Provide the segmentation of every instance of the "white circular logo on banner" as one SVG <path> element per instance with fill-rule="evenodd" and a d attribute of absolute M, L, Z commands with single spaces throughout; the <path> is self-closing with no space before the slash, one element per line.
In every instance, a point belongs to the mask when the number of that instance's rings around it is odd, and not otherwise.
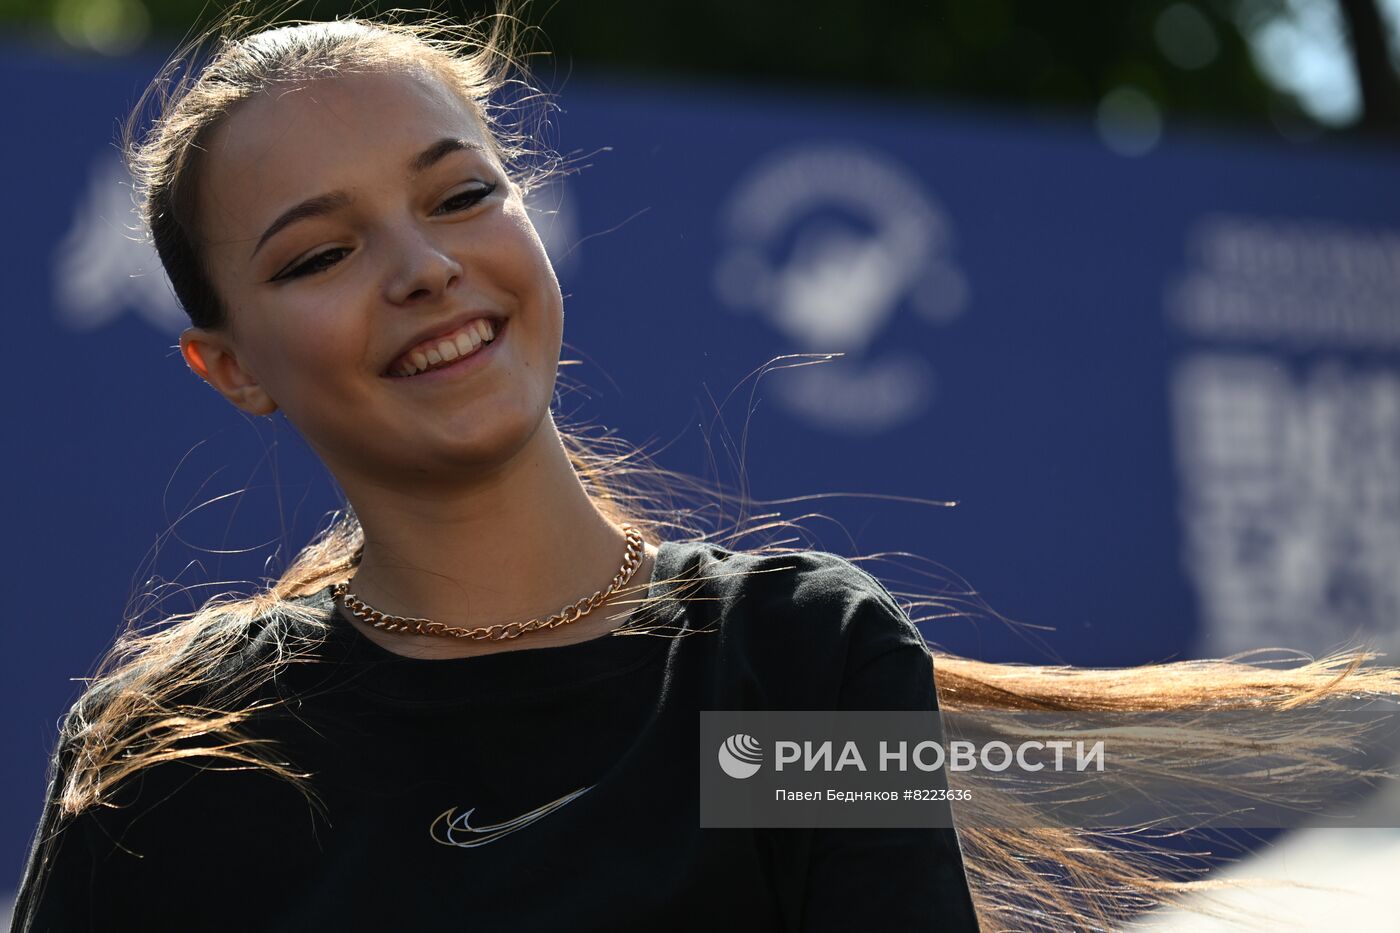
<path fill-rule="evenodd" d="M 931 324 L 946 324 L 964 311 L 969 293 L 964 275 L 950 262 L 951 230 L 945 213 L 918 177 L 882 153 L 848 145 L 805 146 L 769 157 L 741 181 L 721 209 L 723 243 L 714 281 L 721 300 L 736 312 L 757 312 L 803 352 L 846 354 L 839 362 L 791 369 L 773 382 L 774 390 L 790 411 L 816 425 L 851 433 L 876 433 L 909 421 L 925 409 L 932 396 L 933 372 L 924 355 L 912 348 L 878 347 L 878 337 L 906 306 Z"/>

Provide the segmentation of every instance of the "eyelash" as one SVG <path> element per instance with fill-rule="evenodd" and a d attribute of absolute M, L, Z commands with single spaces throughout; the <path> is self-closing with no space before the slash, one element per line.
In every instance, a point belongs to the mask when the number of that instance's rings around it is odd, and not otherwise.
<path fill-rule="evenodd" d="M 331 265 L 317 265 L 321 260 L 336 253 L 347 252 L 346 248 L 334 248 L 315 255 L 273 278 L 273 283 L 315 274 Z M 469 199 L 464 206 L 448 213 L 454 213 L 469 209 L 493 193 L 498 187 L 496 183 L 490 183 L 483 187 L 460 192 L 447 199 L 440 207 L 450 204 L 461 199 Z"/>

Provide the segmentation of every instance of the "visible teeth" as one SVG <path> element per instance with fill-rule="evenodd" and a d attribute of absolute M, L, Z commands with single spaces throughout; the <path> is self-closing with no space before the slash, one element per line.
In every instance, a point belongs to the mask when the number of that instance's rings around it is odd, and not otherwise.
<path fill-rule="evenodd" d="M 408 377 L 450 361 L 469 355 L 495 339 L 495 329 L 489 320 L 479 319 L 469 323 L 452 340 L 444 339 L 425 349 L 415 349 L 409 355 L 408 359 L 393 371 L 395 375 Z"/>

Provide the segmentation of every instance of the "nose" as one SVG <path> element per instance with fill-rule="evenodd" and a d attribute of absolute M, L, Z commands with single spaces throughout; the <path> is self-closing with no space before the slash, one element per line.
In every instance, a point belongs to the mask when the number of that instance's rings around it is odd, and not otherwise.
<path fill-rule="evenodd" d="M 407 225 L 394 234 L 394 266 L 385 286 L 387 299 L 394 304 L 412 303 L 437 297 L 459 283 L 463 272 L 461 264 L 426 231 L 414 225 Z"/>

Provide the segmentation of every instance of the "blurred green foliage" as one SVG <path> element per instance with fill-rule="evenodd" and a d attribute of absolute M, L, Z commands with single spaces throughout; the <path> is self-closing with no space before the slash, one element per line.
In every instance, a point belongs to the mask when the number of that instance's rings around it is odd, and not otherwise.
<path fill-rule="evenodd" d="M 1317 23 L 1344 30 L 1343 7 L 1367 6 L 1378 14 L 1377 0 L 1021 0 L 885 0 L 867 5 L 835 0 L 697 0 L 685 4 L 651 0 L 558 0 L 526 6 L 525 19 L 540 28 L 534 45 L 552 54 L 531 61 L 546 86 L 556 86 L 571 73 L 688 78 L 798 86 L 807 92 L 878 91 L 903 99 L 921 98 L 1015 111 L 1040 119 L 1082 119 L 1115 98 L 1146 102 L 1155 120 L 1276 133 L 1297 141 L 1340 134 L 1393 133 L 1398 120 L 1385 113 L 1364 113 L 1375 97 L 1357 92 L 1349 106 L 1344 86 L 1332 92 L 1332 112 L 1323 112 L 1290 84 L 1290 61 L 1260 62 L 1261 47 L 1285 55 L 1310 41 L 1333 58 L 1332 81 L 1354 80 L 1356 47 L 1343 32 L 1326 42 Z M 165 53 L 194 25 L 202 7 L 187 0 L 0 0 L 0 26 L 12 36 L 105 54 L 120 54 L 143 45 Z M 292 16 L 322 19 L 377 7 L 347 0 L 321 0 L 294 6 Z M 438 11 L 467 17 L 495 8 L 488 2 L 437 0 Z M 1395 69 L 1383 61 L 1379 81 L 1395 84 Z M 1129 98 L 1111 96 L 1122 88 L 1132 89 Z"/>

